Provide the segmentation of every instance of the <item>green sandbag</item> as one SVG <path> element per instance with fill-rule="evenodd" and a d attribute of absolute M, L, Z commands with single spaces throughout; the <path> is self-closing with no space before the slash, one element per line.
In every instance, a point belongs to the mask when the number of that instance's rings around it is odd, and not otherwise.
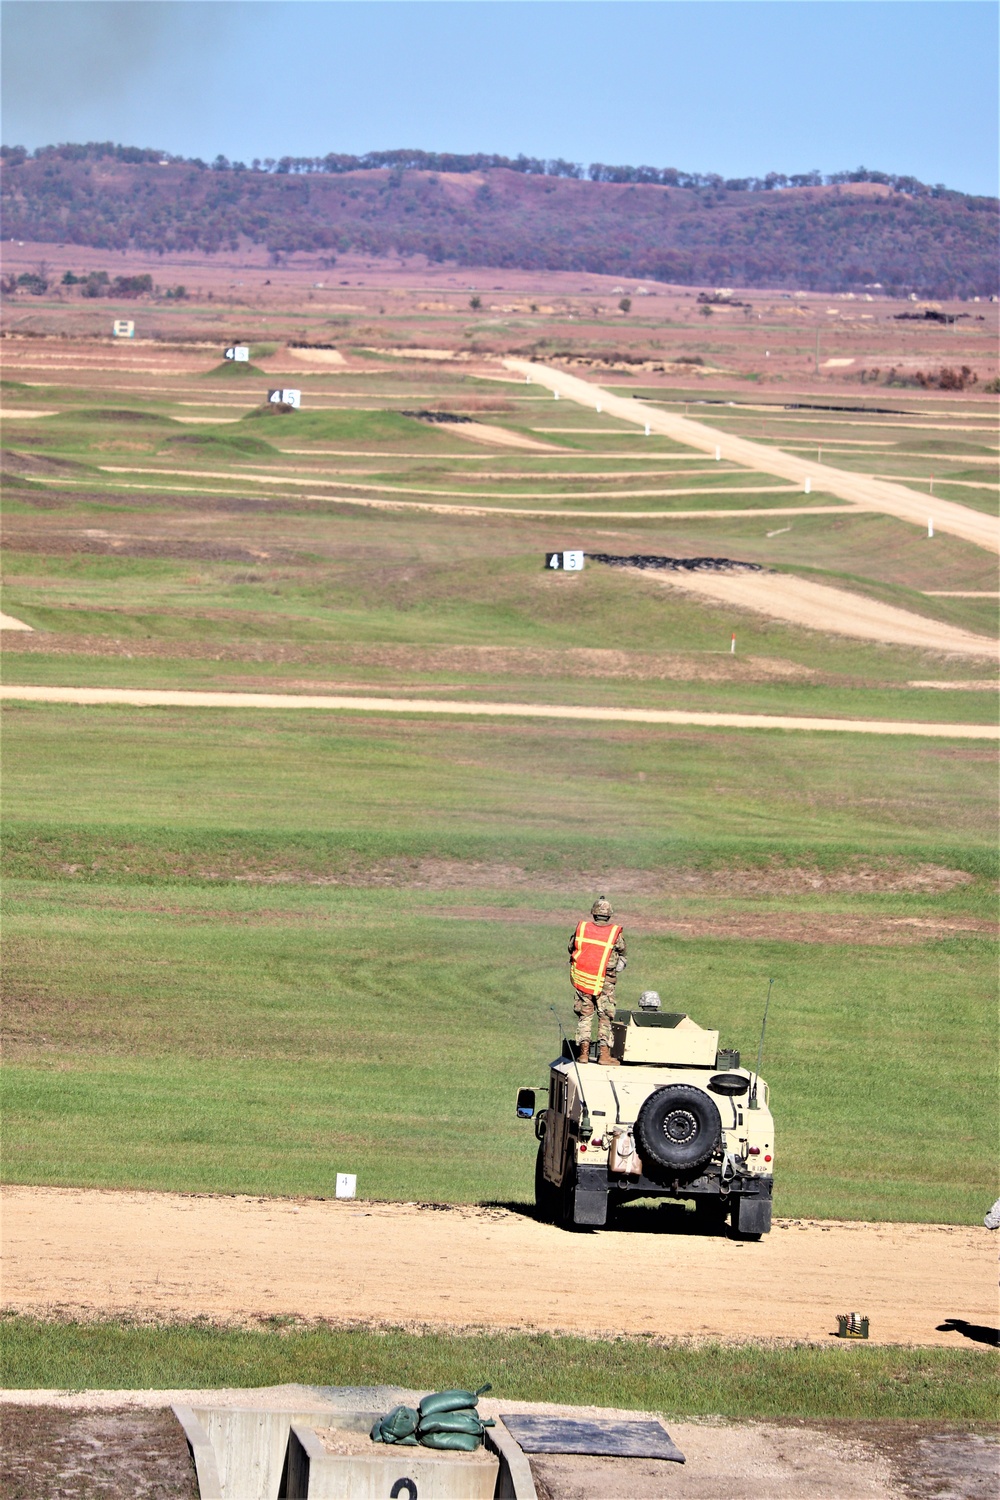
<path fill-rule="evenodd" d="M 476 1451 L 481 1446 L 481 1438 L 470 1433 L 458 1432 L 444 1432 L 440 1433 L 429 1433 L 419 1439 L 424 1446 L 436 1449 L 456 1450 L 470 1452 Z"/>
<path fill-rule="evenodd" d="M 383 1432 L 381 1422 L 376 1422 L 370 1432 L 370 1437 L 373 1442 L 380 1443 L 387 1443 L 391 1445 L 403 1445 L 414 1446 L 418 1445 L 418 1438 L 412 1434 L 397 1438 L 390 1435 L 386 1436 Z"/>
<path fill-rule="evenodd" d="M 426 1435 L 448 1432 L 463 1432 L 480 1436 L 483 1427 L 495 1425 L 492 1419 L 483 1422 L 475 1410 L 463 1409 L 464 1410 L 438 1414 L 421 1420 L 417 1434 L 421 1442 Z"/>
<path fill-rule="evenodd" d="M 475 1407 L 480 1395 L 492 1389 L 491 1384 L 487 1383 L 474 1392 L 463 1390 L 449 1390 L 431 1394 L 423 1398 L 419 1405 L 420 1418 L 440 1413 Z"/>
<path fill-rule="evenodd" d="M 413 1434 L 416 1430 L 420 1419 L 417 1411 L 404 1405 L 397 1405 L 380 1422 L 383 1440 L 388 1442 L 399 1441 Z"/>

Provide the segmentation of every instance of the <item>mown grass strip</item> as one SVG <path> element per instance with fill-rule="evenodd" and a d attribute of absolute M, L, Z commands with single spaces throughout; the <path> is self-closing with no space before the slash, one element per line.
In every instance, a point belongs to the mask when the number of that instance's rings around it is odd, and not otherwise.
<path fill-rule="evenodd" d="M 842 1347 L 703 1344 L 695 1347 L 632 1339 L 603 1341 L 545 1335 L 480 1332 L 468 1335 L 411 1332 L 398 1329 L 279 1328 L 246 1330 L 186 1324 L 151 1327 L 112 1321 L 85 1324 L 46 1322 L 11 1315 L 0 1323 L 0 1344 L 9 1389 L 165 1389 L 269 1385 L 290 1382 L 324 1385 L 396 1384 L 417 1389 L 476 1387 L 489 1379 L 499 1399 L 562 1402 L 657 1410 L 676 1417 L 717 1415 L 732 1418 L 878 1418 L 994 1421 L 1000 1404 L 1000 1380 L 994 1355 L 976 1349 L 918 1349 L 854 1345 Z"/>

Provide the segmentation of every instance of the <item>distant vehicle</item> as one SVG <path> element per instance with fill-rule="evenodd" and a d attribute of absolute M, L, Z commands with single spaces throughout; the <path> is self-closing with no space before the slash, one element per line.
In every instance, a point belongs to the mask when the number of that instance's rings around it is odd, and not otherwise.
<path fill-rule="evenodd" d="M 684 1013 L 660 1013 L 643 995 L 639 1011 L 619 1010 L 614 1023 L 612 1054 L 622 1066 L 615 1068 L 575 1062 L 569 1043 L 551 1064 L 547 1103 L 537 1110 L 535 1089 L 521 1088 L 517 1096 L 517 1116 L 534 1119 L 538 1146 L 535 1179 L 536 1205 L 541 1218 L 568 1227 L 604 1227 L 623 1203 L 632 1198 L 693 1199 L 707 1226 L 743 1239 L 758 1239 L 771 1228 L 774 1132 L 767 1085 L 757 1074 L 740 1067 L 740 1053 L 718 1047 L 719 1032 L 702 1028 Z"/>

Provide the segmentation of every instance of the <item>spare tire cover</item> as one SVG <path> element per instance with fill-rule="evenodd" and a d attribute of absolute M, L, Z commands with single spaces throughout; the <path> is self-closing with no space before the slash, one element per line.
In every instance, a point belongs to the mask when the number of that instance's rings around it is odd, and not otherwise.
<path fill-rule="evenodd" d="M 635 1133 L 643 1157 L 650 1162 L 674 1171 L 694 1169 L 704 1164 L 712 1154 L 721 1136 L 721 1118 L 715 1102 L 702 1090 L 689 1085 L 675 1084 L 658 1089 L 645 1100 L 639 1111 L 635 1125 Z"/>

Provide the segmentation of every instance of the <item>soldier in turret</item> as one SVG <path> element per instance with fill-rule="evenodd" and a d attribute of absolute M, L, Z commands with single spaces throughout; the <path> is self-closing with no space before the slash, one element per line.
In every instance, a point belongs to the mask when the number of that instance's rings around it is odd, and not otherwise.
<path fill-rule="evenodd" d="M 589 1062 L 592 1022 L 595 1009 L 598 1015 L 599 1064 L 615 1066 L 618 1061 L 611 1056 L 612 1024 L 615 1013 L 615 988 L 618 975 L 626 967 L 626 945 L 622 926 L 613 921 L 614 912 L 607 899 L 601 895 L 593 904 L 590 920 L 582 920 L 572 934 L 569 945 L 571 979 L 576 995 L 574 1010 L 579 1019 L 576 1038 L 579 1061 Z"/>

